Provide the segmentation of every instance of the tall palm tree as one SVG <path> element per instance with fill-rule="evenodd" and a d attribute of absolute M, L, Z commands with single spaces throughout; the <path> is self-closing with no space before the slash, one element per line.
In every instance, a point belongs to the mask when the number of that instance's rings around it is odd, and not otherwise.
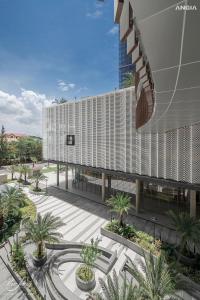
<path fill-rule="evenodd" d="M 200 238 L 200 220 L 195 219 L 195 218 L 190 216 L 189 214 L 184 212 L 178 213 L 172 212 L 174 211 L 169 211 L 168 214 L 171 218 L 173 224 L 176 230 L 180 235 L 180 240 L 179 244 L 180 248 L 178 257 L 177 261 L 179 261 L 181 257 L 181 254 L 186 252 L 187 250 L 191 250 L 195 244 L 196 248 L 200 246 L 199 236 Z"/>
<path fill-rule="evenodd" d="M 37 255 L 38 259 L 43 257 L 45 248 L 44 243 L 47 242 L 58 242 L 60 237 L 62 237 L 62 234 L 57 231 L 58 228 L 64 225 L 65 224 L 61 221 L 60 217 L 56 217 L 54 216 L 49 212 L 42 217 L 40 213 L 38 213 L 35 221 L 34 221 L 30 219 L 24 224 L 24 228 L 28 238 L 34 242 L 37 246 Z"/>
<path fill-rule="evenodd" d="M 118 277 L 115 270 L 113 270 L 113 280 L 109 274 L 107 277 L 107 282 L 101 278 L 99 280 L 102 292 L 100 293 L 95 293 L 91 295 L 89 299 L 94 300 L 140 300 L 144 299 L 141 292 L 140 288 L 136 287 L 131 280 L 131 282 L 127 281 L 126 275 L 125 275 L 121 284 L 119 282 L 119 275 Z"/>
<path fill-rule="evenodd" d="M 14 175 L 17 170 L 17 166 L 13 164 L 14 165 L 10 165 L 8 168 L 8 172 L 9 171 L 11 175 L 11 179 L 13 180 L 14 179 Z"/>
<path fill-rule="evenodd" d="M 171 271 L 168 265 L 166 264 L 165 257 L 162 255 L 156 258 L 150 253 L 150 255 L 144 254 L 144 262 L 141 258 L 137 264 L 128 258 L 129 263 L 127 267 L 128 272 L 136 279 L 143 294 L 145 300 L 163 300 L 167 295 L 168 299 L 182 299 L 174 294 L 181 289 L 182 289 L 183 285 L 180 279 L 173 273 Z"/>
<path fill-rule="evenodd" d="M 30 168 L 28 165 L 22 165 L 22 173 L 24 176 L 24 181 L 26 184 L 27 180 L 27 175 L 30 174 L 31 169 Z"/>
<path fill-rule="evenodd" d="M 112 209 L 111 210 L 117 213 L 119 217 L 119 222 L 120 226 L 122 226 L 124 225 L 123 220 L 125 214 L 128 214 L 128 212 L 132 206 L 131 203 L 131 198 L 127 195 L 122 193 L 118 193 L 116 196 L 112 196 L 111 198 L 106 201 L 108 205 L 112 207 Z"/>
<path fill-rule="evenodd" d="M 3 228 L 4 224 L 4 219 L 8 209 L 7 210 L 7 206 L 5 200 L 0 193 L 0 230 Z"/>
<path fill-rule="evenodd" d="M 38 191 L 39 189 L 39 185 L 40 181 L 45 180 L 47 177 L 44 175 L 43 174 L 40 170 L 36 171 L 35 171 L 32 177 L 35 184 L 35 190 Z"/>

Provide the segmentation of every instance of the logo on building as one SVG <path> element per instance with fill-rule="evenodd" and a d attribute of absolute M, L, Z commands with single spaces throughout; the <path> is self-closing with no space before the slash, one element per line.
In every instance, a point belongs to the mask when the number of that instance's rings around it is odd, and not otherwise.
<path fill-rule="evenodd" d="M 185 10 L 189 11 L 190 10 L 197 10 L 197 9 L 196 5 L 177 5 L 176 8 L 176 10 Z"/>

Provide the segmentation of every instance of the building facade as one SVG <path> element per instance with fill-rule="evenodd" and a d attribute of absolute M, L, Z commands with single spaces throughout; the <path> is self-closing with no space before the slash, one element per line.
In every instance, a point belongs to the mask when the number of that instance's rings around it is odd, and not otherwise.
<path fill-rule="evenodd" d="M 107 94 L 90 97 L 74 102 L 70 102 L 45 108 L 43 112 L 43 122 L 44 126 L 43 145 L 44 159 L 75 167 L 74 183 L 82 181 L 82 186 L 88 186 L 85 181 L 90 181 L 91 191 L 93 187 L 91 172 L 96 172 L 96 183 L 101 178 L 102 199 L 105 199 L 105 177 L 108 189 L 112 186 L 111 179 L 121 178 L 123 185 L 126 180 L 135 184 L 135 189 L 128 191 L 136 196 L 134 200 L 136 212 L 139 212 L 142 191 L 144 186 L 147 193 L 156 186 L 156 191 L 161 199 L 159 209 L 164 215 L 167 209 L 174 209 L 178 206 L 179 210 L 189 210 L 192 217 L 200 213 L 200 203 L 199 199 L 200 183 L 200 83 L 200 43 L 191 32 L 200 25 L 199 12 L 188 12 L 176 10 L 177 3 L 168 6 L 168 1 L 160 1 L 158 6 L 153 5 L 153 1 L 129 0 L 115 0 L 115 22 L 120 24 L 120 40 L 126 44 L 125 48 L 135 67 L 135 87 L 118 90 Z M 153 202 L 147 199 L 151 209 L 157 209 L 157 204 L 154 197 Z M 166 197 L 163 198 L 161 194 L 166 189 Z M 126 191 L 127 187 L 122 186 L 121 190 Z M 115 190 L 120 190 L 118 184 Z M 85 171 L 80 174 L 80 169 Z"/>

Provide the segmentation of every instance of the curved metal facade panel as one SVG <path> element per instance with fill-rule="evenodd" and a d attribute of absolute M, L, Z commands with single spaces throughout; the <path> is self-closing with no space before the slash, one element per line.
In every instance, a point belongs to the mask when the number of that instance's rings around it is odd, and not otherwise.
<path fill-rule="evenodd" d="M 200 143 L 200 123 L 190 126 L 168 131 L 165 133 L 142 133 L 136 130 L 135 125 L 135 113 L 136 101 L 134 87 L 99 96 L 87 98 L 79 102 L 72 102 L 45 108 L 43 112 L 43 149 L 44 159 L 66 162 L 83 165 L 137 174 L 192 183 L 200 183 L 200 159 L 199 155 Z M 66 145 L 66 139 L 67 135 L 75 135 L 75 146 Z"/>

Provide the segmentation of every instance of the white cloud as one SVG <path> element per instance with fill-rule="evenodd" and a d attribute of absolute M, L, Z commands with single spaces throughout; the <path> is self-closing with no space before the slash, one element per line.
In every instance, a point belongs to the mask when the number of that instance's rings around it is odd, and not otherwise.
<path fill-rule="evenodd" d="M 108 34 L 114 35 L 118 33 L 119 29 L 117 25 L 113 26 L 108 32 Z"/>
<path fill-rule="evenodd" d="M 102 16 L 103 13 L 102 10 L 96 9 L 98 10 L 96 10 L 93 12 L 89 12 L 85 15 L 90 18 L 96 19 Z"/>
<path fill-rule="evenodd" d="M 62 80 L 58 80 L 58 88 L 62 91 L 69 91 L 71 89 L 75 88 L 75 84 L 73 83 L 66 83 L 66 82 Z"/>
<path fill-rule="evenodd" d="M 0 90 L 0 123 L 4 125 L 7 131 L 20 132 L 29 134 L 34 135 L 41 135 L 42 129 L 42 107 L 51 103 L 53 99 L 47 98 L 45 94 L 40 94 L 30 90 L 21 89 L 21 92 L 19 96 L 13 95 Z"/>

